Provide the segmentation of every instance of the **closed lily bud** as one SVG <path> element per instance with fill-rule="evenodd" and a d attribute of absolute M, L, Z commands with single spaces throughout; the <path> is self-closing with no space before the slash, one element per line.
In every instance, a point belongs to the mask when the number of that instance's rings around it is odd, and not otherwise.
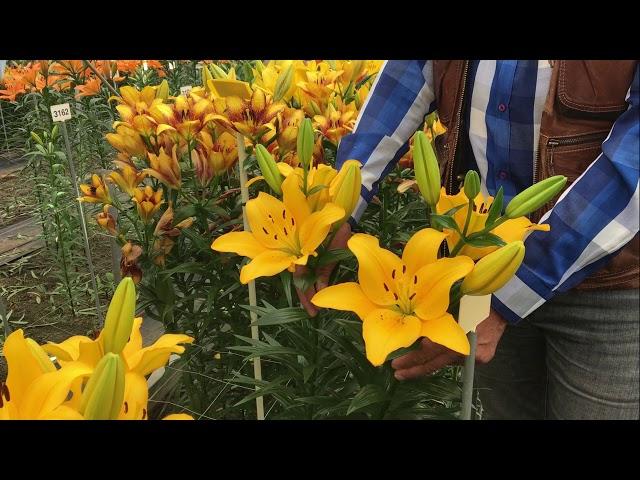
<path fill-rule="evenodd" d="M 258 163 L 265 180 L 274 191 L 278 194 L 282 193 L 281 187 L 282 181 L 282 176 L 272 156 L 262 144 L 257 145 L 255 150 Z"/>
<path fill-rule="evenodd" d="M 209 80 L 213 80 L 213 76 L 211 72 L 207 67 L 206 64 L 201 70 L 201 74 L 202 84 L 204 87 L 206 92 L 210 92 L 209 81 Z"/>
<path fill-rule="evenodd" d="M 525 247 L 523 241 L 513 241 L 502 247 L 487 255 L 477 262 L 474 268 L 465 278 L 461 286 L 461 292 L 465 295 L 480 296 L 492 293 L 503 287 L 514 275 L 520 266 L 523 260 L 525 252 Z"/>
<path fill-rule="evenodd" d="M 297 144 L 297 154 L 300 161 L 307 169 L 310 166 L 314 145 L 315 138 L 311 119 L 305 118 L 301 123 L 298 131 Z"/>
<path fill-rule="evenodd" d="M 557 195 L 565 186 L 567 178 L 561 175 L 557 175 L 546 179 L 533 185 L 514 197 L 507 206 L 505 212 L 505 216 L 511 219 L 527 215 L 541 207 Z"/>
<path fill-rule="evenodd" d="M 112 353 L 107 353 L 98 363 L 85 388 L 83 393 L 80 411 L 87 420 L 111 420 L 117 418 L 122 406 L 124 398 L 125 382 L 125 371 L 124 362 L 119 354 Z"/>
<path fill-rule="evenodd" d="M 210 65 L 209 63 L 210 72 L 214 78 L 218 79 L 222 79 L 227 78 L 227 75 L 225 71 L 216 64 L 215 63 L 211 63 Z"/>
<path fill-rule="evenodd" d="M 361 189 L 361 165 L 359 161 L 355 160 L 347 160 L 342 166 L 338 174 L 331 183 L 329 189 L 329 194 L 332 202 L 345 210 L 345 215 L 342 220 L 335 224 L 341 224 L 348 219 L 355 208 L 359 200 Z"/>
<path fill-rule="evenodd" d="M 430 142 L 422 131 L 415 133 L 413 155 L 415 176 L 421 193 L 434 212 L 440 197 L 441 184 L 440 179 L 440 173 L 436 155 Z"/>
<path fill-rule="evenodd" d="M 480 192 L 480 179 L 478 175 L 474 170 L 467 171 L 464 181 L 464 192 L 466 197 L 470 200 L 475 199 Z"/>
<path fill-rule="evenodd" d="M 169 86 L 167 81 L 165 78 L 157 88 L 156 93 L 156 98 L 158 99 L 167 100 L 167 99 L 169 95 Z"/>
<path fill-rule="evenodd" d="M 32 131 L 31 133 L 30 131 L 30 135 L 33 140 L 40 145 L 43 145 L 43 141 L 40 136 L 36 133 Z"/>
<path fill-rule="evenodd" d="M 108 309 L 102 334 L 104 341 L 104 348 L 105 352 L 120 353 L 128 341 L 132 331 L 135 311 L 136 295 L 135 285 L 133 281 L 130 277 L 124 277 L 117 287 Z"/>
<path fill-rule="evenodd" d="M 291 62 L 288 67 L 281 72 L 276 80 L 275 85 L 273 97 L 273 101 L 276 102 L 282 99 L 290 88 L 293 80 L 294 68 L 294 64 L 295 63 Z"/>

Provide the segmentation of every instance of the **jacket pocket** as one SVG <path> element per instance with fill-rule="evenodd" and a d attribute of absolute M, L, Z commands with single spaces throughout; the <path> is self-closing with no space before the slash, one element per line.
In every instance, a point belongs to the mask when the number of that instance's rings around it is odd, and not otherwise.
<path fill-rule="evenodd" d="M 628 105 L 625 99 L 636 68 L 637 61 L 601 60 L 561 60 L 558 67 L 559 71 L 557 94 L 557 103 L 560 110 L 568 116 L 587 118 L 615 118 L 627 109 Z"/>
<path fill-rule="evenodd" d="M 601 131 L 587 134 L 558 138 L 550 138 L 547 142 L 545 157 L 545 165 L 547 172 L 546 176 L 563 175 L 567 176 L 567 186 L 574 182 L 589 166 L 601 153 L 602 143 L 609 133 L 608 131 Z"/>

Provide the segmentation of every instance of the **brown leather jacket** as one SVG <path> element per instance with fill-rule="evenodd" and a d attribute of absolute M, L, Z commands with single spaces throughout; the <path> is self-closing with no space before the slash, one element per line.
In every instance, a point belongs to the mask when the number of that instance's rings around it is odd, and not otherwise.
<path fill-rule="evenodd" d="M 553 67 L 550 88 L 542 116 L 537 160 L 534 170 L 534 181 L 539 181 L 559 173 L 568 177 L 567 187 L 597 158 L 601 151 L 601 144 L 608 134 L 616 118 L 628 108 L 625 98 L 636 68 L 637 61 L 615 61 L 557 60 L 552 62 Z M 457 171 L 462 153 L 460 130 L 468 67 L 468 61 L 458 60 L 436 60 L 434 64 L 434 85 L 439 117 L 447 129 L 446 133 L 436 138 L 436 147 L 441 164 L 444 183 L 450 194 L 463 177 L 463 172 Z M 582 289 L 636 289 L 640 287 L 639 248 L 639 239 L 637 235 L 613 257 L 609 264 L 594 274 L 576 288 Z M 532 220 L 537 221 L 554 204 L 551 202 L 532 215 Z"/>

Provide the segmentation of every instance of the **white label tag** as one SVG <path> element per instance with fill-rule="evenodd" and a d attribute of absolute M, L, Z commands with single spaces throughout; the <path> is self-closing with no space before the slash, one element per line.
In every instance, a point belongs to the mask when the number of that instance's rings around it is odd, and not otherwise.
<path fill-rule="evenodd" d="M 472 296 L 466 295 L 461 298 L 460 303 L 458 323 L 466 333 L 476 330 L 477 325 L 487 318 L 490 312 L 491 298 L 491 294 L 488 295 L 480 296 Z"/>
<path fill-rule="evenodd" d="M 62 104 L 51 106 L 51 114 L 53 122 L 62 122 L 68 120 L 72 118 L 71 113 L 70 107 L 68 103 L 64 103 L 66 104 Z"/>
<path fill-rule="evenodd" d="M 181 95 L 186 96 L 184 97 L 188 96 L 192 88 L 193 87 L 189 85 L 187 86 L 182 86 L 180 89 Z"/>

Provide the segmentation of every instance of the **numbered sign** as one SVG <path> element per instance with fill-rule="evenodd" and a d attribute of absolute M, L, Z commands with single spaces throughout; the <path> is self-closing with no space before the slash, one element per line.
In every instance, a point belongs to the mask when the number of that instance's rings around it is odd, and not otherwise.
<path fill-rule="evenodd" d="M 487 318 L 490 311 L 491 299 L 491 295 L 477 296 L 472 296 L 464 295 L 460 301 L 459 315 L 458 322 L 465 332 L 475 331 L 477 325 Z"/>
<path fill-rule="evenodd" d="M 188 96 L 192 88 L 193 87 L 189 85 L 187 86 L 182 86 L 180 89 L 181 95 L 186 96 L 184 97 Z"/>
<path fill-rule="evenodd" d="M 66 104 L 62 104 L 51 106 L 51 114 L 53 122 L 63 122 L 71 119 L 71 110 L 69 104 L 65 103 Z"/>

